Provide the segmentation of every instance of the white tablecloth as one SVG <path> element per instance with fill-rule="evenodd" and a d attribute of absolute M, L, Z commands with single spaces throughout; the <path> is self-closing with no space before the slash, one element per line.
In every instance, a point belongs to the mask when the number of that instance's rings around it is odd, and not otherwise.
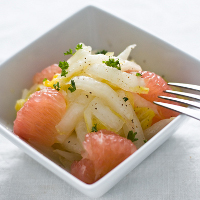
<path fill-rule="evenodd" d="M 192 119 L 189 119 L 187 124 L 183 124 L 183 126 L 175 132 L 173 136 L 152 154 L 111 190 L 99 199 L 127 199 L 144 200 L 148 199 L 157 200 L 195 200 L 200 199 L 200 122 Z M 136 25 L 146 30 L 197 58 L 200 58 L 200 0 L 174 0 L 164 1 L 160 0 L 148 1 L 131 0 L 133 1 L 117 0 L 99 0 L 94 2 L 131 21 Z M 77 0 L 70 1 L 66 0 L 55 1 L 51 0 L 30 0 L 22 1 L 0 0 L 0 64 L 28 44 L 85 5 L 93 2 Z M 80 199 L 84 200 L 89 198 L 77 191 L 47 170 L 28 156 L 6 139 L 0 135 L 0 199 L 5 200 L 11 200 L 46 199 L 50 200 L 73 199 Z"/>

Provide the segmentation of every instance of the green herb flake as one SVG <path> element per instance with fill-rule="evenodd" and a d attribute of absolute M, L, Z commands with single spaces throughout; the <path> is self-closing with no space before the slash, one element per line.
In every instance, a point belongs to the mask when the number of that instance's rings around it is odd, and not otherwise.
<path fill-rule="evenodd" d="M 57 84 L 53 84 L 53 87 L 58 91 L 59 91 L 61 87 L 59 86 L 59 82 L 55 83 Z"/>
<path fill-rule="evenodd" d="M 82 44 L 77 44 L 76 49 L 77 50 L 82 49 Z"/>
<path fill-rule="evenodd" d="M 66 77 L 66 73 L 67 74 L 69 73 L 65 70 L 62 70 L 61 75 L 62 76 Z"/>
<path fill-rule="evenodd" d="M 121 66 L 120 65 L 119 60 L 114 61 L 116 60 L 113 59 L 110 59 L 110 57 L 108 61 L 101 61 L 104 63 L 108 66 L 115 68 L 118 68 L 116 69 L 121 70 Z"/>
<path fill-rule="evenodd" d="M 147 141 L 147 139 L 145 139 L 144 142 L 145 144 Z"/>
<path fill-rule="evenodd" d="M 127 99 L 129 98 L 125 97 L 123 99 L 125 102 L 129 100 Z"/>
<path fill-rule="evenodd" d="M 104 54 L 104 55 L 109 51 L 104 50 L 96 52 L 96 54 Z"/>
<path fill-rule="evenodd" d="M 92 132 L 97 132 L 98 131 L 97 128 L 97 124 L 93 124 L 95 125 L 92 127 Z"/>
<path fill-rule="evenodd" d="M 67 76 L 65 75 L 69 73 L 66 71 L 69 67 L 69 66 L 68 62 L 64 61 L 62 62 L 61 60 L 59 63 L 59 67 L 62 69 L 61 76 Z"/>
<path fill-rule="evenodd" d="M 69 65 L 68 62 L 64 61 L 62 62 L 61 60 L 59 63 L 59 67 L 62 69 L 66 69 L 64 70 L 68 69 Z"/>
<path fill-rule="evenodd" d="M 72 48 L 71 50 L 70 48 L 68 52 L 67 50 L 64 54 L 65 55 L 69 55 L 73 54 Z"/>
<path fill-rule="evenodd" d="M 67 51 L 63 54 L 66 55 L 74 55 L 75 53 L 74 54 L 72 49 L 69 49 L 69 51 Z M 79 49 L 84 49 L 82 48 L 82 44 L 77 44 L 76 48 L 75 48 L 77 52 Z"/>
<path fill-rule="evenodd" d="M 44 82 L 48 80 L 47 78 L 44 78 L 43 81 Z"/>
<path fill-rule="evenodd" d="M 73 80 L 71 80 L 71 84 L 69 88 L 67 89 L 71 91 L 71 93 L 75 91 L 76 90 L 75 81 Z"/>
<path fill-rule="evenodd" d="M 135 138 L 135 137 L 137 133 L 138 132 L 134 132 L 134 134 L 132 130 L 128 132 L 128 134 L 127 139 L 131 140 L 133 142 L 138 140 L 138 138 Z"/>
<path fill-rule="evenodd" d="M 137 72 L 136 75 L 136 76 L 140 77 L 138 76 L 142 76 L 142 74 Z"/>

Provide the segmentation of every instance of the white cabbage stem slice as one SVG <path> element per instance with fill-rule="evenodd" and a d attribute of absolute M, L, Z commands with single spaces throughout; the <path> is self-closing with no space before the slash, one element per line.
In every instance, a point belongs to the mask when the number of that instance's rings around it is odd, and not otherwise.
<path fill-rule="evenodd" d="M 97 81 L 94 79 L 90 77 L 80 76 L 72 78 L 74 79 L 77 90 L 78 89 L 81 89 L 97 97 L 101 98 L 103 102 L 107 105 L 113 110 L 124 118 L 131 119 L 132 119 L 132 114 L 124 105 L 124 100 L 120 98 L 114 90 L 108 85 L 104 83 Z M 69 81 L 68 86 L 70 83 Z"/>
<path fill-rule="evenodd" d="M 63 81 L 61 82 L 67 82 L 74 76 L 78 75 L 83 74 L 85 69 L 90 65 L 97 63 L 102 63 L 102 61 L 110 59 L 109 58 L 109 56 L 105 55 L 100 55 L 102 54 L 96 55 L 91 55 L 91 47 L 86 48 L 86 45 L 84 48 L 79 50 L 69 59 L 67 61 L 69 65 L 69 67 L 66 71 L 68 72 L 65 77 L 61 77 L 61 75 L 60 75 L 57 77 Z"/>
<path fill-rule="evenodd" d="M 133 133 L 137 132 L 136 136 L 134 137 L 138 139 L 138 140 L 133 142 L 137 148 L 138 150 L 144 143 L 145 138 L 143 132 L 143 131 L 141 127 L 142 126 L 138 127 L 139 123 L 138 125 L 137 120 L 136 118 L 132 119 L 135 121 L 127 121 L 124 125 L 123 127 L 124 135 L 125 133 L 127 138 L 129 131 L 133 131 Z"/>
<path fill-rule="evenodd" d="M 71 166 L 71 164 L 75 161 L 81 160 L 81 158 L 82 158 L 80 154 L 74 153 L 72 153 L 64 151 L 57 149 L 53 151 L 55 152 L 53 153 L 55 153 L 59 155 L 59 159 L 62 164 L 66 169 L 70 170 Z"/>
<path fill-rule="evenodd" d="M 132 105 L 134 105 L 134 107 L 145 107 L 149 108 L 153 110 L 155 114 L 160 115 L 158 112 L 158 106 L 154 104 L 149 101 L 148 101 L 139 95 L 135 93 L 126 93 Z"/>
<path fill-rule="evenodd" d="M 67 60 L 69 67 L 66 71 L 68 72 L 65 77 L 61 77 L 61 75 L 58 76 L 58 78 L 65 82 L 69 81 L 74 75 L 79 74 L 84 71 L 84 70 L 88 65 L 89 63 L 87 58 L 91 55 L 91 50 L 92 50 L 90 46 L 85 46 L 83 43 L 83 49 L 79 49 L 74 55 Z"/>
<path fill-rule="evenodd" d="M 108 61 L 110 59 L 114 59 L 116 62 L 118 59 L 121 67 L 121 71 L 123 72 L 126 71 L 131 72 L 135 72 L 142 71 L 142 69 L 139 65 L 132 61 L 124 60 L 120 58 L 113 56 L 109 56 L 106 54 L 107 55 L 100 54 L 98 55 L 90 55 L 86 58 L 88 65 L 89 67 L 89 65 L 98 64 L 102 64 L 104 60 L 105 61 Z"/>
<path fill-rule="evenodd" d="M 54 150 L 54 152 L 58 154 L 67 160 L 71 162 L 78 160 L 81 160 L 82 156 L 81 155 L 76 153 L 72 153 L 58 149 Z"/>
<path fill-rule="evenodd" d="M 107 61 L 110 59 L 112 59 L 119 60 L 121 67 L 121 71 L 135 72 L 142 71 L 141 67 L 134 62 L 130 61 L 127 60 L 131 50 L 135 47 L 135 45 L 131 45 L 126 48 L 118 57 L 113 56 L 113 53 L 108 53 L 105 55 L 102 54 L 94 55 L 91 54 L 92 50 L 93 49 L 89 46 L 85 46 L 83 43 L 82 46 L 83 48 L 79 50 L 70 58 L 67 61 L 69 65 L 69 67 L 67 70 L 68 74 L 66 74 L 66 77 L 62 78 L 60 74 L 57 79 L 61 79 L 66 82 L 70 80 L 70 78 L 77 75 L 78 74 L 82 74 L 87 67 L 94 64 L 102 64 L 103 61 Z"/>
<path fill-rule="evenodd" d="M 109 56 L 114 56 L 114 52 L 108 52 L 104 55 Z"/>
<path fill-rule="evenodd" d="M 155 135 L 161 130 L 175 118 L 171 118 L 169 119 L 164 119 L 157 122 L 150 127 L 144 130 L 144 134 L 146 139 L 148 140 L 150 139 Z"/>
<path fill-rule="evenodd" d="M 86 106 L 86 105 L 79 104 L 77 103 L 72 103 L 68 108 L 64 116 L 58 125 L 56 125 L 56 128 L 59 133 L 61 134 L 57 136 L 57 138 L 58 142 L 62 143 L 65 139 L 69 137 L 73 131 L 78 121 L 83 117 L 83 113 Z"/>
<path fill-rule="evenodd" d="M 85 92 L 84 94 L 83 92 L 76 100 L 75 102 L 70 103 L 69 107 L 68 107 L 66 112 L 63 118 L 62 119 L 56 127 L 57 131 L 61 134 L 57 136 L 57 138 L 58 142 L 62 143 L 65 139 L 69 137 L 75 128 L 76 125 L 83 116 L 84 111 L 87 106 L 92 99 L 94 97 L 91 95 L 86 96 Z"/>
<path fill-rule="evenodd" d="M 92 131 L 92 126 L 94 126 L 93 120 L 93 116 L 101 122 L 102 125 L 106 127 L 106 129 L 116 132 L 118 132 L 122 127 L 124 123 L 124 120 L 120 116 L 115 113 L 107 106 L 106 107 L 100 98 L 96 97 L 90 103 L 86 109 L 84 113 L 84 116 L 86 123 L 88 133 Z"/>
<path fill-rule="evenodd" d="M 99 120 L 103 125 L 107 127 L 107 129 L 112 131 L 117 132 L 121 129 L 124 123 L 124 120 L 122 120 L 122 117 L 116 115 L 109 107 L 104 105 L 103 103 L 99 101 L 100 102 L 95 102 L 97 103 L 95 108 L 93 109 L 93 113 L 96 118 L 99 119 Z"/>
<path fill-rule="evenodd" d="M 117 57 L 123 59 L 123 60 L 127 60 L 129 55 L 130 55 L 131 50 L 135 48 L 136 46 L 136 44 L 132 44 L 134 45 L 129 45 L 124 51 L 120 53 Z"/>
<path fill-rule="evenodd" d="M 120 60 L 121 71 L 124 72 L 129 72 L 127 73 L 134 72 L 138 72 L 142 71 L 142 68 L 137 64 L 133 61 L 123 60 L 125 61 Z"/>
<path fill-rule="evenodd" d="M 135 141 L 134 142 L 134 143 L 138 149 L 139 148 L 144 144 L 145 137 L 144 136 L 143 130 L 141 126 L 140 122 L 136 114 L 130 101 L 131 100 L 126 100 L 128 101 L 124 102 L 126 107 L 132 112 L 132 119 L 130 120 L 127 119 L 125 122 L 124 126 L 123 124 L 123 129 L 125 137 L 127 137 L 129 131 L 137 132 L 136 137 L 139 140 Z M 118 90 L 117 93 L 120 98 L 122 98 L 126 96 L 126 95 L 125 91 L 121 90 Z"/>
<path fill-rule="evenodd" d="M 76 89 L 74 92 L 72 92 L 69 90 L 66 91 L 66 95 L 67 93 L 66 98 L 67 102 L 69 102 L 69 104 L 74 102 L 78 103 L 76 101 L 80 95 L 81 95 L 83 91 L 81 90 Z M 61 91 L 63 91 L 62 89 Z"/>
<path fill-rule="evenodd" d="M 136 74 L 132 73 L 121 72 L 121 71 L 115 68 L 111 67 L 108 66 L 102 63 L 103 64 L 95 64 L 88 67 L 85 71 L 85 72 L 93 77 L 101 78 L 108 81 L 109 83 L 115 87 L 118 87 L 126 91 L 128 91 L 138 93 L 144 93 L 144 94 L 148 93 L 148 88 L 145 88 L 145 83 L 143 78 L 136 76 Z"/>
<path fill-rule="evenodd" d="M 84 118 L 83 118 L 76 124 L 75 129 L 75 131 L 78 139 L 80 142 L 82 146 L 83 144 L 83 143 L 85 140 L 85 135 L 88 133 L 86 125 Z"/>
<path fill-rule="evenodd" d="M 86 67 L 87 69 L 88 64 L 83 60 L 79 60 L 76 62 L 71 64 L 69 68 L 68 67 L 67 72 L 68 72 L 65 77 L 61 77 L 61 76 L 60 74 L 57 78 L 61 80 L 61 84 L 65 84 L 64 83 L 69 81 L 72 77 L 78 74 L 78 75 L 82 73 L 83 72 Z"/>
<path fill-rule="evenodd" d="M 131 130 L 135 130 L 133 131 L 137 132 L 137 136 L 138 140 L 133 143 L 135 144 L 137 148 L 139 148 L 144 144 L 145 136 L 144 138 L 144 133 L 139 120 L 136 115 L 134 111 L 132 112 L 134 113 L 133 120 L 129 121 L 129 123 L 127 123 L 127 126 L 131 128 Z"/>
<path fill-rule="evenodd" d="M 92 112 L 91 109 L 87 109 L 87 107 L 84 112 L 84 118 L 86 125 L 87 132 L 92 132 L 93 120 Z"/>
<path fill-rule="evenodd" d="M 117 60 L 117 58 L 113 56 L 107 55 L 99 54 L 97 55 L 90 55 L 86 58 L 87 62 L 91 65 L 96 64 L 102 64 L 104 60 L 105 61 L 109 60 L 109 58 L 113 58 Z"/>
<path fill-rule="evenodd" d="M 117 58 L 119 58 L 121 66 L 121 71 L 124 72 L 135 72 L 142 71 L 142 68 L 137 64 L 133 61 L 129 61 L 127 60 L 130 54 L 131 50 L 135 48 L 137 46 L 134 44 L 129 46 L 126 49 L 118 55 Z"/>
<path fill-rule="evenodd" d="M 80 143 L 80 142 L 77 137 L 75 133 L 75 132 L 69 136 L 62 144 L 62 147 L 66 150 L 70 152 L 81 154 L 82 150 L 83 152 L 83 147 Z"/>
<path fill-rule="evenodd" d="M 77 89 L 73 92 L 72 92 L 68 90 L 67 91 L 67 100 L 71 103 L 77 103 L 82 104 L 84 105 L 89 103 L 87 102 L 89 102 L 95 97 L 89 93 L 79 89 Z"/>
<path fill-rule="evenodd" d="M 119 60 L 121 67 L 121 71 L 136 72 L 143 70 L 141 68 L 141 67 L 134 62 L 123 59 L 129 55 L 130 51 L 133 47 L 135 45 L 132 45 L 125 50 L 124 51 L 124 55 L 123 57 L 121 53 L 118 57 L 113 56 L 113 53 L 108 53 L 105 55 L 102 54 L 94 55 L 91 54 L 91 50 L 92 50 L 90 46 L 87 46 L 83 45 L 83 49 L 78 50 L 67 62 L 69 63 L 69 67 L 67 70 L 68 74 L 64 78 L 59 75 L 58 78 L 65 82 L 69 81 L 72 77 L 77 75 L 84 74 L 85 68 L 86 70 L 88 66 L 96 64 L 102 64 L 103 61 L 107 61 L 110 59 L 112 59 Z"/>
<path fill-rule="evenodd" d="M 74 55 L 70 57 L 67 61 L 69 65 L 76 63 L 78 60 L 84 60 L 85 57 L 89 55 L 91 55 L 92 48 L 90 46 L 86 46 L 82 43 L 79 44 L 82 44 L 82 49 L 80 49 L 77 51 L 76 51 Z"/>

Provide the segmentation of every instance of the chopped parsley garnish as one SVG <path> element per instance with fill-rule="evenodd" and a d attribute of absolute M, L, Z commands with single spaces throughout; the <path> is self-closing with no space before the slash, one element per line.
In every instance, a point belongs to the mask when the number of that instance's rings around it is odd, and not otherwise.
<path fill-rule="evenodd" d="M 108 61 L 101 61 L 104 63 L 108 66 L 110 66 L 114 68 L 118 68 L 116 69 L 121 70 L 121 66 L 120 65 L 119 60 L 116 60 L 116 61 L 112 58 L 111 60 L 110 57 Z"/>
<path fill-rule="evenodd" d="M 92 132 L 97 132 L 98 131 L 97 128 L 97 124 L 93 124 L 95 125 L 92 127 Z"/>
<path fill-rule="evenodd" d="M 44 77 L 43 82 L 48 80 L 49 79 L 45 78 Z"/>
<path fill-rule="evenodd" d="M 63 54 L 66 55 L 73 55 L 74 54 L 72 49 L 69 49 L 69 51 L 67 51 Z M 75 48 L 77 52 L 79 49 L 82 49 L 82 44 L 77 44 L 76 48 Z"/>
<path fill-rule="evenodd" d="M 135 137 L 137 133 L 136 131 L 134 134 L 132 130 L 128 132 L 128 134 L 127 139 L 131 140 L 133 142 L 138 140 L 138 138 L 135 138 Z"/>
<path fill-rule="evenodd" d="M 73 54 L 72 49 L 69 49 L 69 51 L 67 51 L 63 54 L 65 55 L 68 55 Z"/>
<path fill-rule="evenodd" d="M 55 83 L 57 84 L 53 84 L 53 86 L 58 92 L 60 89 L 59 82 Z"/>
<path fill-rule="evenodd" d="M 76 90 L 75 81 L 73 80 L 71 80 L 71 84 L 69 88 L 67 89 L 70 90 L 72 92 L 74 92 Z"/>
<path fill-rule="evenodd" d="M 129 98 L 125 97 L 123 99 L 125 102 L 129 100 L 127 99 Z"/>
<path fill-rule="evenodd" d="M 65 70 L 62 70 L 61 75 L 62 76 L 66 77 L 66 73 L 67 74 L 69 73 Z"/>
<path fill-rule="evenodd" d="M 104 55 L 109 51 L 104 50 L 96 52 L 96 54 L 104 54 Z"/>
<path fill-rule="evenodd" d="M 69 66 L 68 62 L 64 61 L 62 62 L 61 60 L 59 63 L 59 67 L 62 69 L 61 76 L 67 76 L 65 75 L 69 73 L 65 70 L 67 70 Z"/>
<path fill-rule="evenodd" d="M 69 66 L 68 62 L 64 61 L 62 62 L 61 60 L 59 63 L 59 67 L 62 69 L 67 69 Z"/>
<path fill-rule="evenodd" d="M 82 49 L 82 44 L 77 44 L 76 49 L 77 50 Z"/>
<path fill-rule="evenodd" d="M 145 144 L 147 141 L 147 139 L 145 139 L 144 142 Z"/>
<path fill-rule="evenodd" d="M 136 75 L 137 76 L 142 76 L 142 74 L 137 72 Z"/>

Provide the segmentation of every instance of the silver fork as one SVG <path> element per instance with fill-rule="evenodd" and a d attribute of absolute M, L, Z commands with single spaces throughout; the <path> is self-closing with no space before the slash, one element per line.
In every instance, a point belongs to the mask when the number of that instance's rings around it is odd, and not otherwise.
<path fill-rule="evenodd" d="M 194 118 L 198 120 L 200 120 L 200 111 L 198 110 L 187 107 L 180 106 L 167 103 L 160 102 L 154 101 L 155 104 L 167 108 L 171 109 L 189 116 Z M 177 102 L 185 104 L 193 107 L 200 108 L 200 103 L 194 101 L 182 99 L 172 97 L 164 96 L 157 96 L 160 98 Z M 188 97 L 196 100 L 200 100 L 200 95 L 183 92 L 176 91 L 170 90 L 163 91 L 171 94 L 179 95 L 184 97 Z M 181 83 L 173 83 L 171 81 L 168 85 L 190 89 L 198 91 L 200 91 L 200 86 L 196 85 Z"/>

